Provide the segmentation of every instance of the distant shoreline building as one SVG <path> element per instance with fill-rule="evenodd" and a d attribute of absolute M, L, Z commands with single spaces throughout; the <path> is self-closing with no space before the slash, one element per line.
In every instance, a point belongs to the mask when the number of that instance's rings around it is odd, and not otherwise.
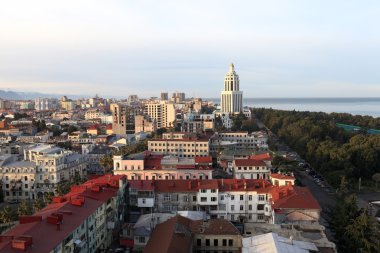
<path fill-rule="evenodd" d="M 224 85 L 224 89 L 221 93 L 221 113 L 235 114 L 239 113 L 243 111 L 243 92 L 239 90 L 239 77 L 236 73 L 234 69 L 234 65 L 231 63 L 229 67 L 229 70 L 225 77 Z"/>

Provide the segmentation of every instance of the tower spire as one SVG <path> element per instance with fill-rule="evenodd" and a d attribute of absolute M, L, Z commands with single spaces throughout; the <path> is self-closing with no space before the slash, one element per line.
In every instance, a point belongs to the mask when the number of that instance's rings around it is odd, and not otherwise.
<path fill-rule="evenodd" d="M 232 72 L 234 71 L 234 65 L 232 62 L 229 66 L 229 71 Z"/>

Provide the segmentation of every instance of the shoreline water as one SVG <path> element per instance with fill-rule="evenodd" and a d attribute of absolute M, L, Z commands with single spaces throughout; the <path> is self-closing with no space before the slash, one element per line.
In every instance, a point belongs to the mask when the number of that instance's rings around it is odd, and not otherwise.
<path fill-rule="evenodd" d="M 257 108 L 270 108 L 284 110 L 309 111 L 323 112 L 330 113 L 334 112 L 341 113 L 349 113 L 355 115 L 360 115 L 364 116 L 366 115 L 374 117 L 380 117 L 380 97 L 378 98 L 243 98 L 243 105 L 245 106 Z M 215 102 L 213 103 L 220 104 L 220 99 L 218 98 L 210 98 L 204 100 Z"/>

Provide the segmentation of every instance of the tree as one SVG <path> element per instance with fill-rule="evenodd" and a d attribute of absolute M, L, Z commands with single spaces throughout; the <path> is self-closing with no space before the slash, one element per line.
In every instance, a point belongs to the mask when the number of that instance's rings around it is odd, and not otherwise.
<path fill-rule="evenodd" d="M 103 155 L 102 157 L 101 155 L 100 162 L 99 160 L 100 165 L 106 169 L 107 170 L 112 169 L 113 167 L 113 160 L 112 155 Z"/>
<path fill-rule="evenodd" d="M 34 201 L 33 206 L 34 212 L 37 212 L 46 206 L 46 205 L 43 198 L 38 198 Z"/>
<path fill-rule="evenodd" d="M 15 213 L 11 207 L 7 205 L 0 213 L 0 222 L 3 223 L 9 223 L 13 221 L 16 217 Z"/>
<path fill-rule="evenodd" d="M 30 205 L 24 201 L 22 201 L 19 205 L 17 211 L 18 216 L 29 215 L 33 212 L 32 211 Z"/>
<path fill-rule="evenodd" d="M 380 181 L 380 173 L 376 173 L 372 176 L 372 180 L 375 181 L 376 185 L 376 192 L 378 189 L 378 184 Z"/>

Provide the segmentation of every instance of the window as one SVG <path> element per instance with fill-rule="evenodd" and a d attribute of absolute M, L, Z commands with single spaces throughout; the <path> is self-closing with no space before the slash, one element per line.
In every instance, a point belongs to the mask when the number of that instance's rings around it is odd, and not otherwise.
<path fill-rule="evenodd" d="M 207 202 L 207 197 L 201 197 L 201 202 Z"/>
<path fill-rule="evenodd" d="M 249 195 L 249 201 L 252 201 L 252 195 Z"/>
<path fill-rule="evenodd" d="M 265 199 L 265 195 L 259 195 L 259 201 L 264 201 Z"/>
<path fill-rule="evenodd" d="M 264 215 L 259 215 L 257 216 L 258 220 L 263 220 L 264 219 Z"/>
<path fill-rule="evenodd" d="M 252 205 L 250 205 L 248 206 L 249 210 L 252 210 Z"/>
<path fill-rule="evenodd" d="M 216 189 L 212 189 L 211 192 L 212 193 L 216 193 Z"/>
<path fill-rule="evenodd" d="M 206 190 L 205 189 L 201 189 L 201 193 L 206 193 Z"/>
<path fill-rule="evenodd" d="M 197 239 L 197 246 L 201 246 L 202 242 L 202 240 L 201 239 Z"/>
<path fill-rule="evenodd" d="M 243 211 L 244 210 L 244 206 L 242 205 L 240 205 L 240 211 Z"/>
<path fill-rule="evenodd" d="M 217 198 L 215 197 L 211 197 L 211 201 L 213 202 L 217 201 Z"/>
<path fill-rule="evenodd" d="M 259 204 L 258 206 L 257 204 L 257 210 L 264 210 L 264 205 L 263 204 Z"/>
<path fill-rule="evenodd" d="M 221 195 L 220 197 L 220 201 L 221 199 L 223 202 L 224 198 L 224 195 Z"/>
<path fill-rule="evenodd" d="M 234 211 L 235 207 L 234 209 L 234 205 L 231 205 L 231 211 Z"/>
<path fill-rule="evenodd" d="M 28 184 L 26 184 L 25 183 L 24 188 L 28 188 Z"/>
<path fill-rule="evenodd" d="M 140 236 L 139 239 L 139 243 L 145 243 L 145 237 L 144 236 Z"/>
<path fill-rule="evenodd" d="M 225 246 L 227 246 L 227 240 L 225 239 L 222 240 L 222 245 Z"/>
<path fill-rule="evenodd" d="M 228 245 L 231 246 L 233 246 L 233 240 L 231 239 L 228 240 Z"/>
<path fill-rule="evenodd" d="M 218 246 L 218 239 L 214 239 L 214 246 Z"/>
<path fill-rule="evenodd" d="M 134 165 L 132 165 L 131 168 L 131 170 L 134 170 Z"/>
<path fill-rule="evenodd" d="M 188 196 L 183 196 L 183 200 L 184 202 L 188 202 Z"/>
<path fill-rule="evenodd" d="M 194 194 L 193 198 L 193 202 L 197 201 L 197 198 Z"/>
<path fill-rule="evenodd" d="M 231 195 L 231 200 L 234 200 L 234 195 Z"/>
<path fill-rule="evenodd" d="M 206 246 L 210 246 L 210 239 L 206 239 L 205 242 Z"/>
<path fill-rule="evenodd" d="M 244 195 L 240 195 L 240 200 L 244 200 Z"/>

